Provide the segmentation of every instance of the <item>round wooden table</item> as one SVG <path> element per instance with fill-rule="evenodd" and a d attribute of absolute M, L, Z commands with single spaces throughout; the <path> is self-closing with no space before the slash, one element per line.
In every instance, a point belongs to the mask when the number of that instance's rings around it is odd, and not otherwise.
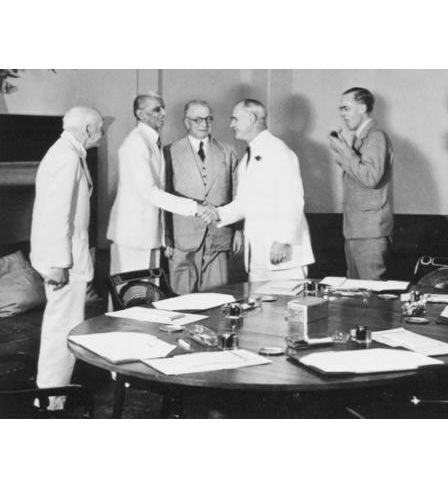
<path fill-rule="evenodd" d="M 145 380 L 151 385 L 173 389 L 228 390 L 250 392 L 310 392 L 379 387 L 411 380 L 425 372 L 419 371 L 343 376 L 324 376 L 289 359 L 285 355 L 269 357 L 271 364 L 228 370 L 170 376 L 161 373 L 140 362 L 114 364 L 69 341 L 69 347 L 77 358 L 97 367 L 127 376 Z M 428 325 L 411 325 L 403 322 L 399 300 L 384 301 L 372 294 L 367 300 L 360 298 L 335 297 L 330 300 L 329 335 L 337 330 L 348 331 L 358 325 L 367 325 L 372 331 L 402 326 L 407 329 L 440 340 L 448 341 L 448 326 L 437 325 L 435 321 L 444 306 L 440 304 L 428 304 L 427 317 L 431 320 Z M 295 333 L 285 319 L 287 302 L 294 297 L 279 296 L 276 301 L 262 304 L 262 310 L 246 311 L 243 324 L 238 330 L 240 348 L 258 353 L 260 347 L 271 346 L 285 347 L 285 336 Z M 109 317 L 103 315 L 85 321 L 73 329 L 69 335 L 88 334 L 115 331 L 128 331 L 148 333 L 175 345 L 178 339 L 186 336 L 186 332 L 168 333 L 158 330 L 161 325 Z M 198 322 L 220 333 L 229 331 L 228 323 L 222 315 L 221 308 L 205 311 L 208 319 Z M 237 300 L 253 295 L 258 285 L 245 283 L 225 286 L 216 291 L 233 294 Z M 324 350 L 364 347 L 350 342 L 348 345 L 307 349 L 302 354 Z M 208 350 L 198 344 L 193 346 L 192 352 Z M 387 347 L 381 344 L 372 343 L 370 347 Z M 448 356 L 437 357 L 448 364 Z"/>

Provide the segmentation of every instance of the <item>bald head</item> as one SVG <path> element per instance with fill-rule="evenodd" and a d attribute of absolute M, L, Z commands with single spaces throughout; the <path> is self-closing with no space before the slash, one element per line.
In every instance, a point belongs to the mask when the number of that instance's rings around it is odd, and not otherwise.
<path fill-rule="evenodd" d="M 267 128 L 267 112 L 265 106 L 257 100 L 253 99 L 244 99 L 236 104 L 232 114 L 230 127 L 234 130 L 235 137 L 240 140 L 243 140 L 249 143 L 254 137 Z"/>
<path fill-rule="evenodd" d="M 165 115 L 166 115 L 164 102 L 162 97 L 157 92 L 148 92 L 150 93 L 138 95 L 135 99 L 133 105 L 133 111 L 135 116 L 138 121 L 147 125 L 157 131 L 164 125 Z"/>
<path fill-rule="evenodd" d="M 75 106 L 67 111 L 63 118 L 63 129 L 71 134 L 87 149 L 98 145 L 103 133 L 103 118 L 99 111 L 94 108 L 85 106 Z"/>

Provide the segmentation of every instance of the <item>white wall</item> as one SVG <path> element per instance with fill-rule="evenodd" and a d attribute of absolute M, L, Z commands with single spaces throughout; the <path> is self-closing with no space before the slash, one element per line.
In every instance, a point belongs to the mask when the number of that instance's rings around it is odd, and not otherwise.
<path fill-rule="evenodd" d="M 123 139 L 135 124 L 131 108 L 135 94 L 155 89 L 163 94 L 167 105 L 168 117 L 162 136 L 164 143 L 171 142 L 184 134 L 182 109 L 185 102 L 192 98 L 204 98 L 212 104 L 215 114 L 215 133 L 227 142 L 235 142 L 228 126 L 233 104 L 241 98 L 250 96 L 261 99 L 268 105 L 270 129 L 285 140 L 299 155 L 305 190 L 306 208 L 308 212 L 339 212 L 341 208 L 341 173 L 330 160 L 326 139 L 328 132 L 339 125 L 337 109 L 341 92 L 352 86 L 365 86 L 373 91 L 377 99 L 376 118 L 390 134 L 395 150 L 394 196 L 396 213 L 448 214 L 448 192 L 445 188 L 448 177 L 447 153 L 448 149 L 448 70 L 171 70 L 57 70 L 56 74 L 48 70 L 25 70 L 17 81 L 18 92 L 0 97 L 0 112 L 47 115 L 61 115 L 71 106 L 78 103 L 87 103 L 97 106 L 105 116 L 109 127 L 104 143 L 100 150 L 99 173 L 99 243 L 106 246 L 105 233 L 110 206 L 114 195 L 117 176 L 117 150 Z M 239 151 L 243 150 L 242 144 L 236 144 Z"/>

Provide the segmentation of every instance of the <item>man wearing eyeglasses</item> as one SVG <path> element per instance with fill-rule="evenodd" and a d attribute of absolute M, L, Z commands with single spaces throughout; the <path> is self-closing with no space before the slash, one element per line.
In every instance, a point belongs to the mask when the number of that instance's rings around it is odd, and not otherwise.
<path fill-rule="evenodd" d="M 189 198 L 215 206 L 224 205 L 231 201 L 236 191 L 237 156 L 233 148 L 221 142 L 211 135 L 213 116 L 208 102 L 193 99 L 184 106 L 184 123 L 187 130 L 187 135 L 164 149 L 167 166 L 167 190 L 176 195 Z M 241 231 L 235 231 L 230 227 L 218 228 L 212 223 L 207 223 L 187 216 L 177 215 L 167 215 L 167 244 L 171 244 L 167 253 L 169 260 L 171 285 L 176 293 L 181 294 L 205 290 L 228 283 L 228 255 L 232 248 L 235 253 L 241 252 L 243 239 Z"/>
<path fill-rule="evenodd" d="M 165 163 L 160 142 L 159 132 L 164 124 L 166 112 L 163 99 L 156 93 L 137 96 L 132 107 L 137 121 L 137 125 L 126 138 L 118 151 L 119 171 L 117 194 L 111 212 L 107 236 L 112 241 L 111 250 L 111 274 L 155 267 L 160 265 L 160 248 L 164 246 L 163 216 L 160 209 L 187 215 L 194 221 L 202 219 L 211 223 L 212 214 L 208 207 L 190 199 L 176 197 L 164 191 L 165 187 Z"/>

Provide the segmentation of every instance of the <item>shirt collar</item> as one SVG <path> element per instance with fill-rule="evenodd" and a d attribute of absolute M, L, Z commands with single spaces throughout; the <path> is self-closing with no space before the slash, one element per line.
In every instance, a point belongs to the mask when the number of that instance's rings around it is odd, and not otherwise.
<path fill-rule="evenodd" d="M 373 120 L 372 118 L 368 118 L 360 125 L 356 131 L 356 137 L 359 138 L 361 134 L 368 125 L 373 122 Z"/>
<path fill-rule="evenodd" d="M 145 133 L 146 135 L 154 145 L 157 145 L 157 141 L 159 140 L 159 133 L 151 127 L 141 122 L 138 122 L 138 127 L 141 131 Z"/>
<path fill-rule="evenodd" d="M 252 155 L 255 155 L 255 151 L 259 148 L 262 147 L 266 138 L 269 134 L 269 130 L 265 129 L 259 133 L 249 144 L 250 149 Z"/>
<path fill-rule="evenodd" d="M 87 152 L 83 145 L 69 132 L 68 131 L 64 131 L 61 135 L 62 138 L 68 140 L 75 148 L 81 157 L 85 159 L 87 155 Z"/>
<path fill-rule="evenodd" d="M 209 137 L 200 140 L 190 135 L 188 135 L 188 138 L 195 152 L 198 152 L 200 143 L 202 142 L 204 143 L 203 147 L 205 153 L 209 139 Z"/>

